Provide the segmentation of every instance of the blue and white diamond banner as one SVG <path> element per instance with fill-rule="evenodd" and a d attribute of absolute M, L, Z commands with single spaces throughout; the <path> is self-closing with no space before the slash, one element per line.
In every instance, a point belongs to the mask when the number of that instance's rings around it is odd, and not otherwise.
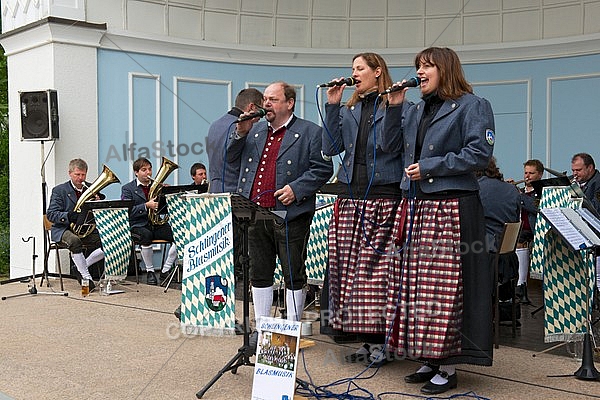
<path fill-rule="evenodd" d="M 324 280 L 325 272 L 328 262 L 328 232 L 331 216 L 333 212 L 333 205 L 337 197 L 336 195 L 322 194 L 317 194 L 316 205 L 316 210 L 311 223 L 309 238 L 307 245 L 307 257 L 305 262 L 307 278 L 308 283 L 314 285 L 322 285 Z M 278 258 L 274 278 L 274 285 L 283 287 L 284 283 L 281 264 Z"/>
<path fill-rule="evenodd" d="M 530 261 L 530 277 L 533 279 L 543 279 L 544 267 L 546 263 L 544 250 L 547 246 L 546 239 L 546 234 L 551 228 L 550 223 L 539 212 L 536 219 L 533 243 Z M 548 208 L 560 208 L 569 207 L 575 209 L 581 208 L 582 199 L 575 199 L 571 198 L 571 192 L 569 187 L 544 187 L 542 191 L 539 207 L 540 210 Z"/>
<path fill-rule="evenodd" d="M 93 209 L 94 216 L 102 244 L 105 255 L 105 277 L 120 280 L 126 279 L 127 275 L 127 271 L 131 255 L 131 248 L 132 244 L 129 226 L 129 219 L 128 208 L 107 208 L 103 209 Z"/>
<path fill-rule="evenodd" d="M 191 195 L 181 195 L 176 220 L 172 225 L 175 237 L 184 238 L 182 249 L 183 257 L 183 268 L 181 318 L 182 328 L 186 333 L 211 336 L 235 335 L 235 307 L 233 253 L 233 224 L 229 194 L 213 194 Z M 186 233 L 176 232 L 182 229 L 186 229 Z"/>

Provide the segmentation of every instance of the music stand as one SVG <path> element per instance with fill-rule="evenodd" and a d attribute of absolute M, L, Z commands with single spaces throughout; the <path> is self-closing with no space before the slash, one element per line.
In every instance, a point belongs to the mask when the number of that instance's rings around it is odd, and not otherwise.
<path fill-rule="evenodd" d="M 557 171 L 547 171 L 552 173 L 557 177 L 543 179 L 530 182 L 535 192 L 537 199 L 541 199 L 544 186 L 545 187 L 562 187 L 571 186 L 571 182 L 569 178 L 565 175 L 561 174 L 555 174 L 553 173 Z M 544 309 L 544 305 L 543 304 L 537 308 L 530 313 L 532 317 L 536 314 Z"/>
<path fill-rule="evenodd" d="M 243 346 L 239 348 L 237 354 L 195 395 L 199 400 L 206 392 L 225 372 L 230 371 L 235 375 L 239 366 L 254 366 L 254 363 L 250 362 L 250 357 L 254 355 L 257 349 L 250 347 L 249 310 L 249 279 L 248 274 L 249 266 L 248 243 L 248 226 L 256 221 L 273 220 L 279 223 L 284 222 L 286 211 L 278 211 L 272 212 L 260 206 L 248 199 L 240 195 L 232 194 L 230 198 L 232 212 L 238 223 L 242 234 L 242 253 L 240 261 L 243 269 L 243 321 L 244 337 Z"/>
<path fill-rule="evenodd" d="M 543 179 L 530 182 L 538 198 L 541 198 L 543 189 L 545 187 L 554 187 L 559 186 L 557 187 L 571 186 L 571 181 L 565 176 L 561 176 L 559 177 Z"/>

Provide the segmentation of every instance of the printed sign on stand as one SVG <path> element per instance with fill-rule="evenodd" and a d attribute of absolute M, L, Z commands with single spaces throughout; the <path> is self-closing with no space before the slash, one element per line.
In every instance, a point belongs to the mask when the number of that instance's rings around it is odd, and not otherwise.
<path fill-rule="evenodd" d="M 261 317 L 257 322 L 257 329 L 259 333 L 257 346 L 253 385 L 252 400 L 272 400 L 293 399 L 295 390 L 297 362 L 299 349 L 301 330 L 301 322 L 265 317 Z"/>

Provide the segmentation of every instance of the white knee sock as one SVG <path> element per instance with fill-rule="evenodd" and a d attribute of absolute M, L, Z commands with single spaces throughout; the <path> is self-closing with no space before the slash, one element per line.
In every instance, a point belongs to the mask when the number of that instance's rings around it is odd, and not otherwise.
<path fill-rule="evenodd" d="M 168 253 L 167 259 L 166 259 L 161 271 L 164 273 L 168 272 L 171 268 L 177 257 L 177 249 L 174 243 L 170 245 Z"/>
<path fill-rule="evenodd" d="M 287 320 L 300 321 L 302 317 L 306 294 L 305 290 L 302 289 L 298 290 L 294 290 L 286 289 L 286 300 Z"/>
<path fill-rule="evenodd" d="M 253 301 L 255 316 L 255 318 L 258 322 L 258 318 L 264 316 L 268 317 L 271 316 L 271 309 L 273 301 L 273 286 L 263 288 L 259 288 L 253 287 L 252 290 Z"/>
<path fill-rule="evenodd" d="M 143 261 L 144 261 L 146 268 L 147 271 L 151 271 L 154 272 L 153 261 L 153 250 L 152 246 L 141 246 L 141 256 Z"/>
<path fill-rule="evenodd" d="M 104 253 L 102 248 L 96 248 L 86 259 L 86 266 L 90 266 L 104 258 Z"/>
<path fill-rule="evenodd" d="M 85 257 L 84 257 L 83 253 L 78 253 L 76 254 L 71 254 L 71 257 L 83 279 L 87 279 L 91 280 L 92 278 L 89 272 Z"/>
<path fill-rule="evenodd" d="M 519 264 L 518 280 L 517 285 L 521 285 L 526 283 L 530 265 L 529 250 L 524 248 L 525 249 L 517 249 L 516 253 L 517 253 Z"/>

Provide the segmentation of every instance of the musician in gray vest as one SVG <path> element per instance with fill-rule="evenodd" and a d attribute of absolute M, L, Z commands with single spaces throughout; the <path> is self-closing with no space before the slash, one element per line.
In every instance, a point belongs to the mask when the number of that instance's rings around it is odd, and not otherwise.
<path fill-rule="evenodd" d="M 53 188 L 46 215 L 49 221 L 53 223 L 51 230 L 51 241 L 59 242 L 67 246 L 71 253 L 71 257 L 81 277 L 89 280 L 90 291 L 96 286 L 89 271 L 89 266 L 103 259 L 104 255 L 98 231 L 95 229 L 85 237 L 80 237 L 70 229 L 71 224 L 76 224 L 80 219 L 80 212 L 73 211 L 80 197 L 92 184 L 86 181 L 88 166 L 84 160 L 78 158 L 69 161 L 68 172 L 70 180 Z M 98 193 L 93 196 L 94 199 L 103 199 L 104 195 Z M 91 250 L 90 256 L 85 257 L 84 248 Z"/>

